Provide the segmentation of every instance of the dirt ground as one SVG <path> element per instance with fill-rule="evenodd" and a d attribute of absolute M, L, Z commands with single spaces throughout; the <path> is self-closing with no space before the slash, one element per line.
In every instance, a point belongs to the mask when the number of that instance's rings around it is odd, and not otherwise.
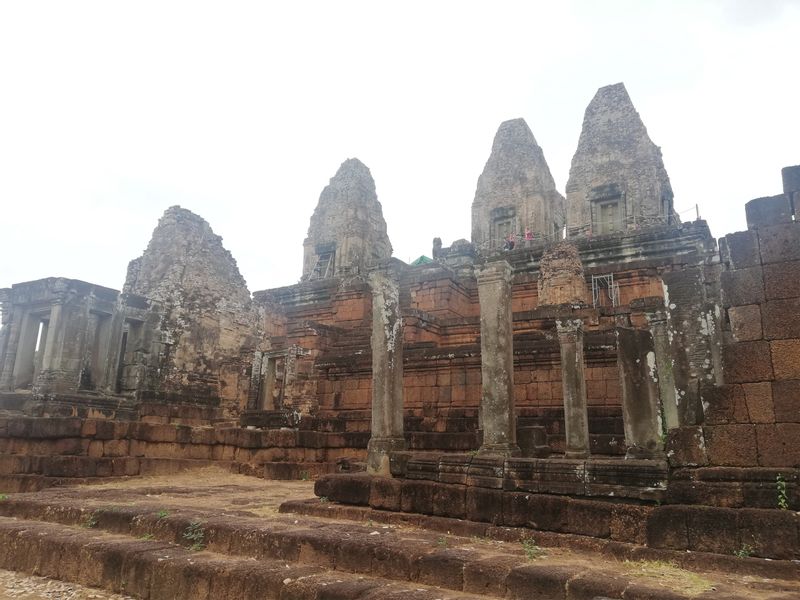
<path fill-rule="evenodd" d="M 0 600 L 135 600 L 129 597 L 113 594 L 100 590 L 55 580 L 0 570 Z"/>

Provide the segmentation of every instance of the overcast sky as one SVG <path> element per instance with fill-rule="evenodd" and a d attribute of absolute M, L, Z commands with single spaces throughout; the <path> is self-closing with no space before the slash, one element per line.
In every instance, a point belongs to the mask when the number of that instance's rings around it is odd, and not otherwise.
<path fill-rule="evenodd" d="M 781 191 L 780 168 L 800 162 L 800 0 L 674 1 L 378 2 L 78 2 L 66 2 L 0 2 L 0 286 L 50 276 L 67 276 L 121 289 L 128 261 L 142 253 L 163 210 L 176 203 L 205 217 L 237 260 L 251 291 L 296 283 L 301 273 L 302 243 L 320 192 L 346 157 L 359 157 L 373 172 L 396 257 L 406 261 L 430 253 L 432 237 L 441 236 L 445 245 L 470 235 L 470 206 L 497 127 L 502 120 L 524 116 L 541 147 L 563 194 L 585 109 L 598 87 L 623 80 L 654 142 L 661 147 L 679 211 L 698 206 L 717 236 L 744 228 L 744 202 Z"/>

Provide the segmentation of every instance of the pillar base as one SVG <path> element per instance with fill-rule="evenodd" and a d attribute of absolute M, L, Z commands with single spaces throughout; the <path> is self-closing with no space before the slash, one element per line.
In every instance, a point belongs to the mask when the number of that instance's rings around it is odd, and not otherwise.
<path fill-rule="evenodd" d="M 636 459 L 640 460 L 655 459 L 664 460 L 665 454 L 663 448 L 658 448 L 654 450 L 650 450 L 637 446 L 630 446 L 626 452 L 625 459 Z"/>
<path fill-rule="evenodd" d="M 586 450 L 576 450 L 572 451 L 565 451 L 565 458 L 570 459 L 584 459 L 589 457 L 590 453 Z"/>
<path fill-rule="evenodd" d="M 491 455 L 495 456 L 516 457 L 522 456 L 522 452 L 519 446 L 515 444 L 487 444 L 481 446 L 477 454 L 480 456 Z"/>
<path fill-rule="evenodd" d="M 374 437 L 369 440 L 367 448 L 368 452 L 367 457 L 367 473 L 374 475 L 391 476 L 390 467 L 390 453 L 398 451 L 402 451 L 406 449 L 406 443 L 404 437 L 398 437 L 376 438 Z"/>

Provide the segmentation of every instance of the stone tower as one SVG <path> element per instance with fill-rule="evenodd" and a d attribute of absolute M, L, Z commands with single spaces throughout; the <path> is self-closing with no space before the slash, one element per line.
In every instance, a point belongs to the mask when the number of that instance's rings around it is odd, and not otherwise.
<path fill-rule="evenodd" d="M 568 235 L 601 235 L 653 225 L 677 223 L 673 208 L 673 192 L 663 162 L 660 149 L 653 143 L 623 84 L 619 83 L 599 89 L 586 110 L 577 150 L 573 158 L 566 190 Z"/>
<path fill-rule="evenodd" d="M 377 199 L 375 183 L 368 168 L 358 159 L 353 158 L 345 161 L 322 192 L 317 206 L 311 218 L 307 237 L 304 244 L 303 280 L 318 279 L 360 272 L 367 265 L 391 257 L 392 251 L 381 206 Z"/>
<path fill-rule="evenodd" d="M 114 320 L 109 381 L 117 380 L 118 392 L 135 393 L 139 398 L 194 403 L 221 403 L 228 413 L 235 414 L 240 407 L 235 404 L 245 380 L 241 376 L 253 347 L 256 316 L 246 284 L 232 255 L 222 246 L 222 240 L 200 216 L 178 206 L 172 206 L 162 216 L 143 255 L 130 263 L 124 288 Z"/>
<path fill-rule="evenodd" d="M 552 240 L 555 234 L 561 231 L 564 221 L 563 207 L 564 199 L 556 189 L 554 181 L 541 149 L 523 118 L 502 122 L 494 139 L 491 154 L 478 181 L 475 197 L 472 206 L 472 241 L 481 251 L 497 248 L 510 233 L 522 235 L 527 227 L 537 237 Z"/>

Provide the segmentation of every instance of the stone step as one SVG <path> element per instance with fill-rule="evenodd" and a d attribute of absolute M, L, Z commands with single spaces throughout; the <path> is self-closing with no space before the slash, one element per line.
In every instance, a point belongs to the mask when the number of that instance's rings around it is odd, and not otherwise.
<path fill-rule="evenodd" d="M 252 565 L 278 565 L 288 570 L 285 579 L 307 578 L 310 591 L 298 596 L 291 590 L 269 597 L 314 599 L 363 598 L 471 598 L 473 593 L 485 598 L 588 600 L 597 596 L 630 600 L 677 600 L 692 597 L 610 571 L 607 564 L 598 566 L 566 556 L 533 559 L 520 541 L 499 548 L 483 539 L 453 536 L 448 533 L 377 525 L 339 522 L 287 513 L 264 519 L 240 511 L 206 512 L 184 510 L 160 511 L 157 497 L 149 501 L 151 490 L 141 490 L 137 506 L 119 506 L 115 490 L 94 490 L 89 498 L 77 491 L 59 489 L 58 494 L 15 495 L 0 503 L 0 567 L 46 575 L 3 557 L 9 555 L 33 556 L 51 551 L 45 547 L 49 542 L 68 564 L 46 572 L 67 579 L 72 575 L 69 565 L 75 555 L 88 562 L 110 563 L 111 577 L 127 582 L 134 576 L 160 586 L 162 580 L 171 582 L 170 595 L 151 594 L 150 598 L 217 598 L 254 596 L 201 595 L 190 581 L 205 581 L 203 590 L 225 585 L 236 574 L 247 574 Z M 729 584 L 697 598 L 755 598 L 749 590 L 740 594 Z M 82 536 L 101 536 L 106 534 L 131 545 L 130 556 L 115 546 L 106 551 L 101 541 L 93 542 Z M 188 553 L 182 548 L 198 534 L 209 553 Z M 37 532 L 25 538 L 37 540 L 17 549 L 18 530 Z M 775 600 L 788 600 L 796 595 L 778 593 L 769 596 Z M 88 544 L 89 551 L 67 545 L 78 535 L 77 547 Z M 273 585 L 272 575 L 256 575 L 256 581 L 266 578 Z M 77 579 L 77 583 L 96 585 L 95 580 Z M 339 595 L 334 583 L 351 594 Z M 432 595 L 427 586 L 443 588 Z M 99 556 L 84 553 L 97 551 Z"/>
<path fill-rule="evenodd" d="M 479 596 L 449 592 L 419 584 L 405 584 L 377 577 L 368 577 L 330 570 L 320 566 L 279 560 L 235 558 L 212 552 L 188 549 L 172 543 L 112 534 L 94 530 L 57 524 L 0 517 L 0 568 L 28 573 L 148 599 L 201 600 L 238 600 L 244 598 L 259 598 L 281 600 L 435 600 L 477 600 Z"/>

